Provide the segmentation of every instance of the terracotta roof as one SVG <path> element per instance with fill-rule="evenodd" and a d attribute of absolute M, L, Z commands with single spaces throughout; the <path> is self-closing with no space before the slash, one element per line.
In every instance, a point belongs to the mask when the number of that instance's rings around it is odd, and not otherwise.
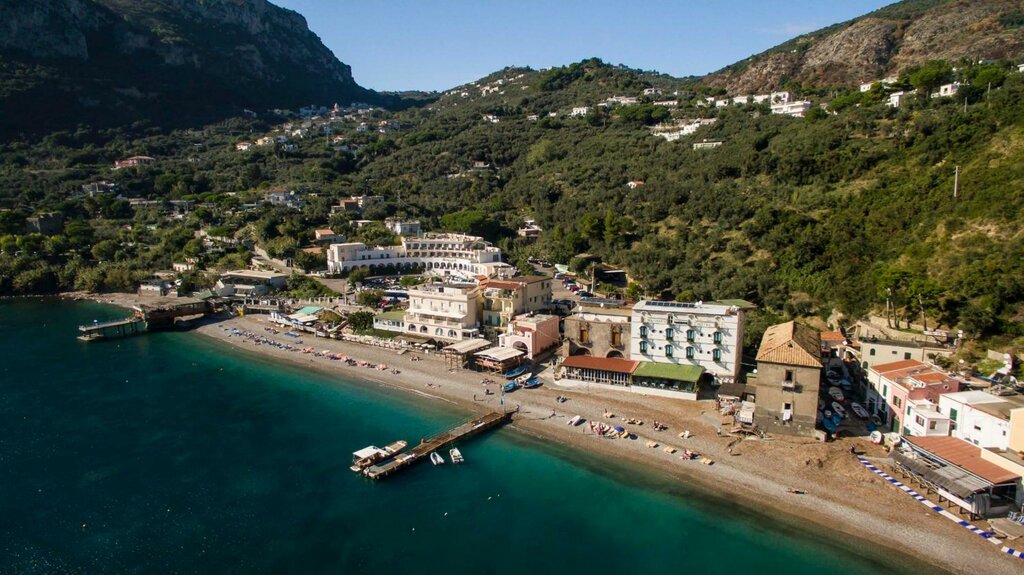
<path fill-rule="evenodd" d="M 824 343 L 824 341 L 831 342 L 840 342 L 845 341 L 845 337 L 841 332 L 835 331 L 830 331 L 828 332 L 820 332 L 820 338 Z"/>
<path fill-rule="evenodd" d="M 522 289 L 523 285 L 522 284 L 509 281 L 495 280 L 487 280 L 481 283 L 484 288 L 491 288 L 511 290 L 517 290 Z"/>
<path fill-rule="evenodd" d="M 870 368 L 874 371 L 881 374 L 903 370 L 911 370 L 925 367 L 925 364 L 916 360 L 901 360 L 899 361 L 877 365 Z"/>
<path fill-rule="evenodd" d="M 903 439 L 943 460 L 963 469 L 995 485 L 1013 481 L 1021 476 L 981 458 L 981 448 L 958 438 L 946 436 L 931 436 L 927 437 L 905 436 Z"/>
<path fill-rule="evenodd" d="M 622 373 L 633 373 L 639 363 L 638 361 L 618 358 L 606 358 L 578 355 L 568 357 L 560 364 L 564 367 L 584 368 Z"/>
<path fill-rule="evenodd" d="M 820 340 L 818 332 L 806 326 L 791 321 L 786 323 L 774 325 L 768 328 L 764 334 L 756 358 L 758 362 L 776 363 L 778 364 L 820 368 L 821 362 Z"/>

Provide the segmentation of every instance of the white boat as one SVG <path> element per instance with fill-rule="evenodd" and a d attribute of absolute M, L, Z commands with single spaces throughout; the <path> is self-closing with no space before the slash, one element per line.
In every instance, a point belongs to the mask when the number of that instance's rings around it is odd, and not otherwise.
<path fill-rule="evenodd" d="M 464 462 L 464 458 L 461 453 L 459 449 L 454 447 L 449 451 L 450 458 L 453 464 L 459 464 Z"/>
<path fill-rule="evenodd" d="M 569 420 L 568 419 L 567 424 L 571 426 L 576 426 L 580 424 L 583 420 L 584 419 L 580 416 L 582 415 L 576 415 Z"/>
<path fill-rule="evenodd" d="M 843 401 L 843 396 L 842 391 L 837 387 L 833 386 L 828 389 L 828 393 L 835 401 L 839 402 Z"/>
<path fill-rule="evenodd" d="M 832 405 L 833 410 L 842 418 L 846 418 L 847 414 L 845 409 L 837 402 L 833 402 Z"/>
<path fill-rule="evenodd" d="M 868 413 L 863 406 L 856 402 L 852 402 L 850 405 L 851 409 L 858 417 L 866 419 L 868 417 Z"/>
<path fill-rule="evenodd" d="M 445 464 L 445 461 L 441 455 L 436 452 L 432 452 L 430 455 L 430 459 L 434 466 Z"/>

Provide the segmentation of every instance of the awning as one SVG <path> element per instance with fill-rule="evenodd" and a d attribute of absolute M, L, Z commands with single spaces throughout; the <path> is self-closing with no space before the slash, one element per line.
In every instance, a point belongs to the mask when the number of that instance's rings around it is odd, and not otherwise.
<path fill-rule="evenodd" d="M 944 489 L 959 498 L 965 499 L 976 493 L 981 492 L 993 487 L 992 483 L 977 477 L 956 466 L 936 467 L 923 458 L 901 453 L 897 451 L 893 451 L 890 456 L 895 461 L 927 481 Z"/>
<path fill-rule="evenodd" d="M 565 368 L 577 368 L 590 369 L 594 370 L 629 374 L 634 372 L 639 362 L 620 358 L 605 358 L 582 355 L 565 357 L 561 365 Z"/>
<path fill-rule="evenodd" d="M 633 373 L 634 377 L 641 377 L 689 382 L 698 382 L 704 372 L 704 367 L 693 365 L 683 365 L 663 363 L 657 363 L 649 361 L 641 361 Z"/>
<path fill-rule="evenodd" d="M 460 354 L 468 354 L 487 348 L 492 345 L 489 341 L 482 339 L 466 339 L 445 347 L 442 351 Z"/>
<path fill-rule="evenodd" d="M 302 324 L 318 321 L 318 317 L 314 315 L 297 313 L 287 316 L 289 319 Z"/>
<path fill-rule="evenodd" d="M 501 362 L 516 358 L 523 355 L 526 353 L 521 350 L 513 348 L 499 348 L 495 347 L 487 350 L 475 353 L 476 356 Z"/>

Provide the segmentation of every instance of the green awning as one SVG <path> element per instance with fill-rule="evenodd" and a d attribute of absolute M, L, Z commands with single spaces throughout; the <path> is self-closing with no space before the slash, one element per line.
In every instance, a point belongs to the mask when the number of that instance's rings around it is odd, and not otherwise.
<path fill-rule="evenodd" d="M 639 377 L 644 377 L 687 382 L 698 382 L 704 372 L 704 368 L 700 366 L 659 363 L 647 361 L 641 361 L 633 373 L 634 378 Z"/>
<path fill-rule="evenodd" d="M 294 313 L 304 315 L 315 315 L 321 311 L 324 307 L 314 306 L 305 306 Z"/>

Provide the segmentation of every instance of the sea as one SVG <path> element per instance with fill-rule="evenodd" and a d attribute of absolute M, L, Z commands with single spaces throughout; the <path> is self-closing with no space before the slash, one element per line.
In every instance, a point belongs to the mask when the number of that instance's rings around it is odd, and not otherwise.
<path fill-rule="evenodd" d="M 111 573 L 282 574 L 425 573 L 464 574 L 766 573 L 807 574 L 923 573 L 932 570 L 871 545 L 730 501 L 730 485 L 713 492 L 504 428 L 459 445 L 467 461 L 461 465 L 419 465 L 378 483 L 349 472 L 353 450 L 403 439 L 412 444 L 472 415 L 451 405 L 339 375 L 324 375 L 273 362 L 194 332 L 167 332 L 87 344 L 76 340 L 77 325 L 126 315 L 113 306 L 53 299 L 22 299 L 0 301 L 0 574 Z"/>

